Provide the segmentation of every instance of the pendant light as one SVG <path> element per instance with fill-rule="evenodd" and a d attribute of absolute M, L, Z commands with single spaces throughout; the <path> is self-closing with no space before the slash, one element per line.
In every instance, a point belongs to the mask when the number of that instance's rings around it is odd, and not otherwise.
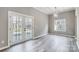
<path fill-rule="evenodd" d="M 58 17 L 57 8 L 55 6 L 54 10 L 55 10 L 54 14 L 53 14 L 56 19 Z"/>

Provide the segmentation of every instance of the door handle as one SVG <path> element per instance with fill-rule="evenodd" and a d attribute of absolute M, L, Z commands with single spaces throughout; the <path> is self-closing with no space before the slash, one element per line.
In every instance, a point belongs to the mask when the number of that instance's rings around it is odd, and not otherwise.
<path fill-rule="evenodd" d="M 24 31 L 26 31 L 26 28 L 24 28 Z"/>

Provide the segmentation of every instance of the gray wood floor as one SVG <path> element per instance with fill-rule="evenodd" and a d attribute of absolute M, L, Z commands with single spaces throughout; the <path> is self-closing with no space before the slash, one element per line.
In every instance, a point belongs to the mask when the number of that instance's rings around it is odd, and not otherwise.
<path fill-rule="evenodd" d="M 67 37 L 60 36 L 52 35 L 47 35 L 45 36 L 44 36 L 40 38 L 34 40 L 30 40 L 25 42 L 11 47 L 3 51 L 4 52 L 78 52 L 78 50 L 75 39 Z"/>

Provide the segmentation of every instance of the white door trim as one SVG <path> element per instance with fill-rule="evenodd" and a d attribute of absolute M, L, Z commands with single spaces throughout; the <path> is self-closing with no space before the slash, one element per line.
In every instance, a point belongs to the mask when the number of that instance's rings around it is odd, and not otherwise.
<path fill-rule="evenodd" d="M 32 37 L 34 38 L 34 18 L 35 17 L 27 15 L 16 12 L 12 11 L 8 11 L 8 22 L 9 22 L 10 19 L 9 18 L 10 15 L 18 15 L 18 14 L 23 16 L 30 17 L 33 19 L 33 21 L 32 26 L 33 24 L 32 29 L 32 35 L 33 33 Z M 9 32 L 10 28 L 9 26 L 11 25 L 8 23 L 8 41 L 8 46 L 11 46 L 10 40 L 11 40 Z M 24 41 L 24 40 L 23 39 L 23 41 Z"/>

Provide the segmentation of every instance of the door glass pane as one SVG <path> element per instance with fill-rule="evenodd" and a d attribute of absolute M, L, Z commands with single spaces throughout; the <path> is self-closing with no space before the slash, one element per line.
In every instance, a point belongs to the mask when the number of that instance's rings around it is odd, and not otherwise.
<path fill-rule="evenodd" d="M 27 18 L 29 17 L 25 18 L 25 30 L 26 28 L 25 32 L 26 34 L 25 33 L 26 36 L 24 37 L 28 38 L 32 38 L 32 18 Z"/>
<path fill-rule="evenodd" d="M 16 16 L 11 16 L 12 19 L 11 23 L 12 21 L 12 28 L 11 26 L 12 30 L 12 38 L 11 43 L 14 44 L 18 43 L 21 39 L 22 41 L 22 17 Z"/>
<path fill-rule="evenodd" d="M 13 37 L 11 42 L 13 43 L 16 42 L 17 36 L 16 37 L 17 29 L 17 22 L 16 24 L 17 17 L 16 16 L 12 16 L 12 20 L 11 18 L 12 22 L 12 31 L 13 29 L 12 33 L 12 37 Z"/>
<path fill-rule="evenodd" d="M 18 16 L 17 21 L 17 34 L 16 32 L 17 36 L 17 41 L 23 40 L 22 39 L 22 17 L 20 16 Z"/>

